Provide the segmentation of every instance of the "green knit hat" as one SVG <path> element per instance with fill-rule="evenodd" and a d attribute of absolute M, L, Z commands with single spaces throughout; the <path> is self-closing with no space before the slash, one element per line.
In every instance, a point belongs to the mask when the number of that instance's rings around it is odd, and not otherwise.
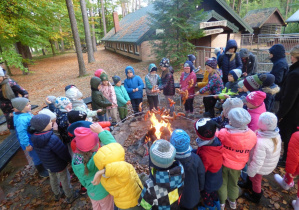
<path fill-rule="evenodd" d="M 108 81 L 108 75 L 106 73 L 102 73 L 100 77 L 101 80 L 104 81 Z"/>

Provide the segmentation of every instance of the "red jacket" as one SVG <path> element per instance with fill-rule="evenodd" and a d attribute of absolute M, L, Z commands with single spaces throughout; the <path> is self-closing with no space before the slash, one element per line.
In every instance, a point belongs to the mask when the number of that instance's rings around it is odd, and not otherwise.
<path fill-rule="evenodd" d="M 223 155 L 223 165 L 231 169 L 238 170 L 239 170 L 243 169 L 246 163 L 248 162 L 249 158 L 250 151 L 255 145 L 257 141 L 257 138 L 255 133 L 250 129 L 249 128 L 246 132 L 234 133 L 230 133 L 227 128 L 223 128 L 217 133 L 216 134 L 217 136 L 220 140 L 224 148 Z"/>
<path fill-rule="evenodd" d="M 285 169 L 287 173 L 289 173 L 293 175 L 298 175 L 299 173 L 299 131 L 293 133 L 290 139 L 288 146 L 288 150 Z"/>
<path fill-rule="evenodd" d="M 196 74 L 192 71 L 187 77 L 185 80 L 183 80 L 184 76 L 184 71 L 181 75 L 180 80 L 181 90 L 186 91 L 184 90 L 188 90 L 188 99 L 193 98 L 194 98 L 195 90 L 195 86 L 197 83 L 197 79 Z M 193 80 L 193 84 L 189 89 L 189 81 L 190 81 Z"/>
<path fill-rule="evenodd" d="M 199 155 L 205 167 L 205 172 L 209 171 L 213 173 L 215 173 L 219 171 L 222 166 L 223 162 L 223 157 L 222 159 L 223 151 L 223 147 L 222 145 L 220 146 L 206 146 L 198 147 L 197 151 L 197 155 Z"/>

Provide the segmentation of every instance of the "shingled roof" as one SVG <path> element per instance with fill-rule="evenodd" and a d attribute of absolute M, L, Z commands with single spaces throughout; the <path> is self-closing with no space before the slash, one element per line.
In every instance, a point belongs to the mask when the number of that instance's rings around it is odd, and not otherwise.
<path fill-rule="evenodd" d="M 270 16 L 276 12 L 277 12 L 279 16 L 284 24 L 282 25 L 286 25 L 284 19 L 278 9 L 279 8 L 273 7 L 275 8 L 268 8 L 253 10 L 249 11 L 244 17 L 243 20 L 249 24 L 252 28 L 261 28 L 264 24 L 270 17 Z"/>
<path fill-rule="evenodd" d="M 298 10 L 285 21 L 288 23 L 292 23 L 297 22 L 298 24 L 299 20 L 299 10 Z"/>

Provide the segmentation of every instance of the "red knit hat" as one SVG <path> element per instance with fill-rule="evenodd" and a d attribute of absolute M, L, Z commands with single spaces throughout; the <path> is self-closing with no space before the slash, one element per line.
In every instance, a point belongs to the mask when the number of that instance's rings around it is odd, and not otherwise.
<path fill-rule="evenodd" d="M 104 71 L 106 70 L 100 69 L 99 69 L 95 71 L 94 76 L 98 77 L 99 79 L 101 75 L 101 74 L 106 72 Z"/>
<path fill-rule="evenodd" d="M 264 100 L 266 97 L 266 93 L 265 93 L 261 91 L 254 91 L 250 93 L 249 93 L 246 98 L 246 101 L 254 106 L 259 106 L 263 104 Z"/>
<path fill-rule="evenodd" d="M 88 128 L 81 127 L 77 127 L 74 132 L 75 136 L 76 146 L 80 151 L 85 152 L 91 151 L 99 142 L 99 139 L 97 134 L 93 132 Z"/>

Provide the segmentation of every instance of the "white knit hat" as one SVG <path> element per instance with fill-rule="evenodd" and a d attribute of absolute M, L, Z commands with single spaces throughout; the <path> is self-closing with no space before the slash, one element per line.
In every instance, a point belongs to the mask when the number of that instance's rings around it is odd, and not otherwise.
<path fill-rule="evenodd" d="M 78 100 L 78 99 L 82 98 L 83 95 L 82 94 L 79 90 L 79 89 L 73 86 L 74 87 L 69 88 L 65 93 L 66 97 L 70 99 L 71 100 Z"/>
<path fill-rule="evenodd" d="M 228 113 L 229 125 L 227 125 L 224 127 L 231 129 L 237 129 L 244 130 L 248 128 L 248 126 L 247 126 L 251 121 L 251 117 L 247 110 L 246 110 L 242 108 L 234 108 Z"/>
<path fill-rule="evenodd" d="M 228 98 L 223 104 L 223 114 L 226 119 L 228 116 L 229 111 L 234 108 L 238 108 L 237 107 L 241 108 L 243 107 L 243 103 L 241 99 L 239 98 Z"/>
<path fill-rule="evenodd" d="M 57 119 L 56 118 L 56 114 L 49 110 L 50 109 L 45 108 L 41 110 L 41 112 L 40 110 L 38 114 L 44 114 L 50 116 L 51 120 Z"/>
<path fill-rule="evenodd" d="M 258 125 L 259 129 L 265 131 L 274 131 L 276 129 L 277 125 L 277 121 L 278 121 L 276 116 L 273 113 L 269 112 L 265 112 L 261 114 L 259 118 Z"/>

